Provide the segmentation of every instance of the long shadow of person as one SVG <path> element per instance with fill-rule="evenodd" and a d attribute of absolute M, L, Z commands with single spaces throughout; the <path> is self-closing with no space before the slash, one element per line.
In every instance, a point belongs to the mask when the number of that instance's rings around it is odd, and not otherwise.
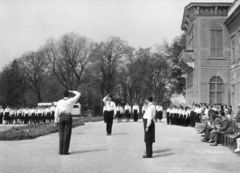
<path fill-rule="evenodd" d="M 130 133 L 114 133 L 116 134 L 111 134 L 114 135 L 125 135 Z"/>
<path fill-rule="evenodd" d="M 177 153 L 171 153 L 173 152 L 167 153 L 165 153 L 171 151 L 171 149 L 168 148 L 164 149 L 160 149 L 152 152 L 158 155 L 153 155 L 154 158 L 158 157 L 162 157 L 169 156 L 176 154 Z"/>
<path fill-rule="evenodd" d="M 161 157 L 172 156 L 170 155 L 175 155 L 177 153 L 167 153 L 163 154 L 153 155 L 153 158 Z"/>
<path fill-rule="evenodd" d="M 153 151 L 153 153 L 162 153 L 167 152 L 172 150 L 168 148 L 166 149 L 165 149 Z"/>
<path fill-rule="evenodd" d="M 89 150 L 75 151 L 71 152 L 71 154 L 80 154 L 84 153 L 93 152 L 104 151 L 108 149 L 95 149 L 93 150 Z"/>

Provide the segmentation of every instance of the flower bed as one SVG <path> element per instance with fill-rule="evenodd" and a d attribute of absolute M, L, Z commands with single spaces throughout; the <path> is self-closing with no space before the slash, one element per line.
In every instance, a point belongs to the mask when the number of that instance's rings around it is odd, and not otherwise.
<path fill-rule="evenodd" d="M 42 136 L 53 133 L 58 132 L 58 127 L 53 123 L 40 123 L 38 124 L 33 124 L 25 126 L 17 127 L 12 127 L 11 129 L 1 132 L 0 133 L 0 140 L 2 141 L 6 140 L 10 141 L 17 140 L 26 140 L 36 138 L 40 136 Z M 73 123 L 72 126 L 73 128 L 79 126 L 84 125 L 84 122 L 93 122 L 102 121 L 103 119 L 102 117 L 98 117 L 94 118 L 90 117 L 82 117 L 84 118 L 73 119 Z"/>

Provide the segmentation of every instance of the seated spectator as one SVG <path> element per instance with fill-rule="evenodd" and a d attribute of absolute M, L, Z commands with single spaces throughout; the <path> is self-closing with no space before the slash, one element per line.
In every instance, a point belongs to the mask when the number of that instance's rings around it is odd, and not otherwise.
<path fill-rule="evenodd" d="M 221 134 L 226 134 L 229 127 L 230 127 L 230 123 L 229 119 L 225 116 L 225 112 L 223 111 L 221 111 L 222 121 L 222 125 L 218 126 L 215 127 L 217 128 L 212 131 L 214 138 L 214 143 L 210 145 L 213 146 L 217 146 L 219 141 L 219 139 Z"/>
<path fill-rule="evenodd" d="M 221 120 L 219 116 L 218 118 L 218 113 L 217 111 L 213 111 L 215 112 L 211 114 L 210 120 L 203 129 L 202 131 L 204 134 L 204 139 L 203 137 L 202 142 L 212 142 L 212 140 L 210 140 L 210 132 L 214 129 L 221 124 Z"/>

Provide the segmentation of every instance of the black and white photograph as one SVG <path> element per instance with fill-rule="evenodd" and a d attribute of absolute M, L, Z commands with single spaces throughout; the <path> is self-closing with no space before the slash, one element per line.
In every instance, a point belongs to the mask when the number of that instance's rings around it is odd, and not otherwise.
<path fill-rule="evenodd" d="M 0 173 L 159 173 L 239 173 L 240 169 L 240 0 L 0 0 Z"/>

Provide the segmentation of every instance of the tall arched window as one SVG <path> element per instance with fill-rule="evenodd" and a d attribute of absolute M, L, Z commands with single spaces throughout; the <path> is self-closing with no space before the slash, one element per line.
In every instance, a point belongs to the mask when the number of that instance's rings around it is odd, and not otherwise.
<path fill-rule="evenodd" d="M 214 105 L 212 104 L 218 103 L 216 104 L 221 103 L 222 105 L 223 101 L 223 82 L 221 78 L 217 76 L 215 76 L 211 78 L 210 81 L 209 85 L 210 87 L 209 92 L 210 90 L 209 97 L 210 95 L 209 100 L 210 98 L 209 103 L 209 104 Z"/>
<path fill-rule="evenodd" d="M 221 26 L 216 24 L 214 25 L 212 25 L 210 29 L 210 50 L 211 56 L 218 57 L 222 57 L 223 55 L 223 30 Z"/>

